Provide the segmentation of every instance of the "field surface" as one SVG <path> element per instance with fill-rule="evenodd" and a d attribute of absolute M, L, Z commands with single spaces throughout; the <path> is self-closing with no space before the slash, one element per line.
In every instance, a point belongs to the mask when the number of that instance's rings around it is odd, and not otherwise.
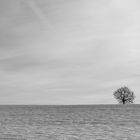
<path fill-rule="evenodd" d="M 140 105 L 82 105 L 77 106 L 0 106 L 0 140 L 140 140 Z"/>

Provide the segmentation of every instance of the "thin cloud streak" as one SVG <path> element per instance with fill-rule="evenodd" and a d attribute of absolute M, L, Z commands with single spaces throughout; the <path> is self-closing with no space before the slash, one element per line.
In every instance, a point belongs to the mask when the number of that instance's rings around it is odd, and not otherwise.
<path fill-rule="evenodd" d="M 25 1 L 34 12 L 39 18 L 46 27 L 47 31 L 49 29 L 51 29 L 51 31 L 54 31 L 54 29 L 48 21 L 46 17 L 40 9 L 36 4 L 35 1 L 31 0 L 27 1 Z"/>

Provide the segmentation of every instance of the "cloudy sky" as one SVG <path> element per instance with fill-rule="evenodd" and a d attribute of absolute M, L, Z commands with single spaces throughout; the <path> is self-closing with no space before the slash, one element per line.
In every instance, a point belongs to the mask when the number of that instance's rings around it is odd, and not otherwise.
<path fill-rule="evenodd" d="M 136 103 L 140 103 L 140 4 L 139 0 L 56 0 L 0 0 L 0 104 L 108 104 L 117 103 L 112 95 L 113 91 L 122 86 L 127 86 L 135 92 L 136 98 Z"/>

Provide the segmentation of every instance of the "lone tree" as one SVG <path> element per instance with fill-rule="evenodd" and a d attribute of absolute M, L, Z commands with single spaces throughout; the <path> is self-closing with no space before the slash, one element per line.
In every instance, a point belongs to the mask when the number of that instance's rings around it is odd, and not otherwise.
<path fill-rule="evenodd" d="M 118 89 L 113 93 L 115 98 L 117 99 L 120 104 L 133 103 L 134 99 L 135 99 L 134 92 L 129 89 L 130 88 L 123 86 L 125 87 L 122 87 Z"/>

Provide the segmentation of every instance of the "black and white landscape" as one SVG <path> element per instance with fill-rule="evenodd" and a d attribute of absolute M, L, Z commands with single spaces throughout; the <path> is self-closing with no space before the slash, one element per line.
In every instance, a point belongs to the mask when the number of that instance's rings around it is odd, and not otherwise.
<path fill-rule="evenodd" d="M 139 80 L 140 72 L 140 0 L 45 0 L 0 0 L 0 140 L 104 140 L 138 140 L 140 137 L 139 131 L 140 127 L 140 112 L 139 114 L 140 102 L 140 78 Z"/>

